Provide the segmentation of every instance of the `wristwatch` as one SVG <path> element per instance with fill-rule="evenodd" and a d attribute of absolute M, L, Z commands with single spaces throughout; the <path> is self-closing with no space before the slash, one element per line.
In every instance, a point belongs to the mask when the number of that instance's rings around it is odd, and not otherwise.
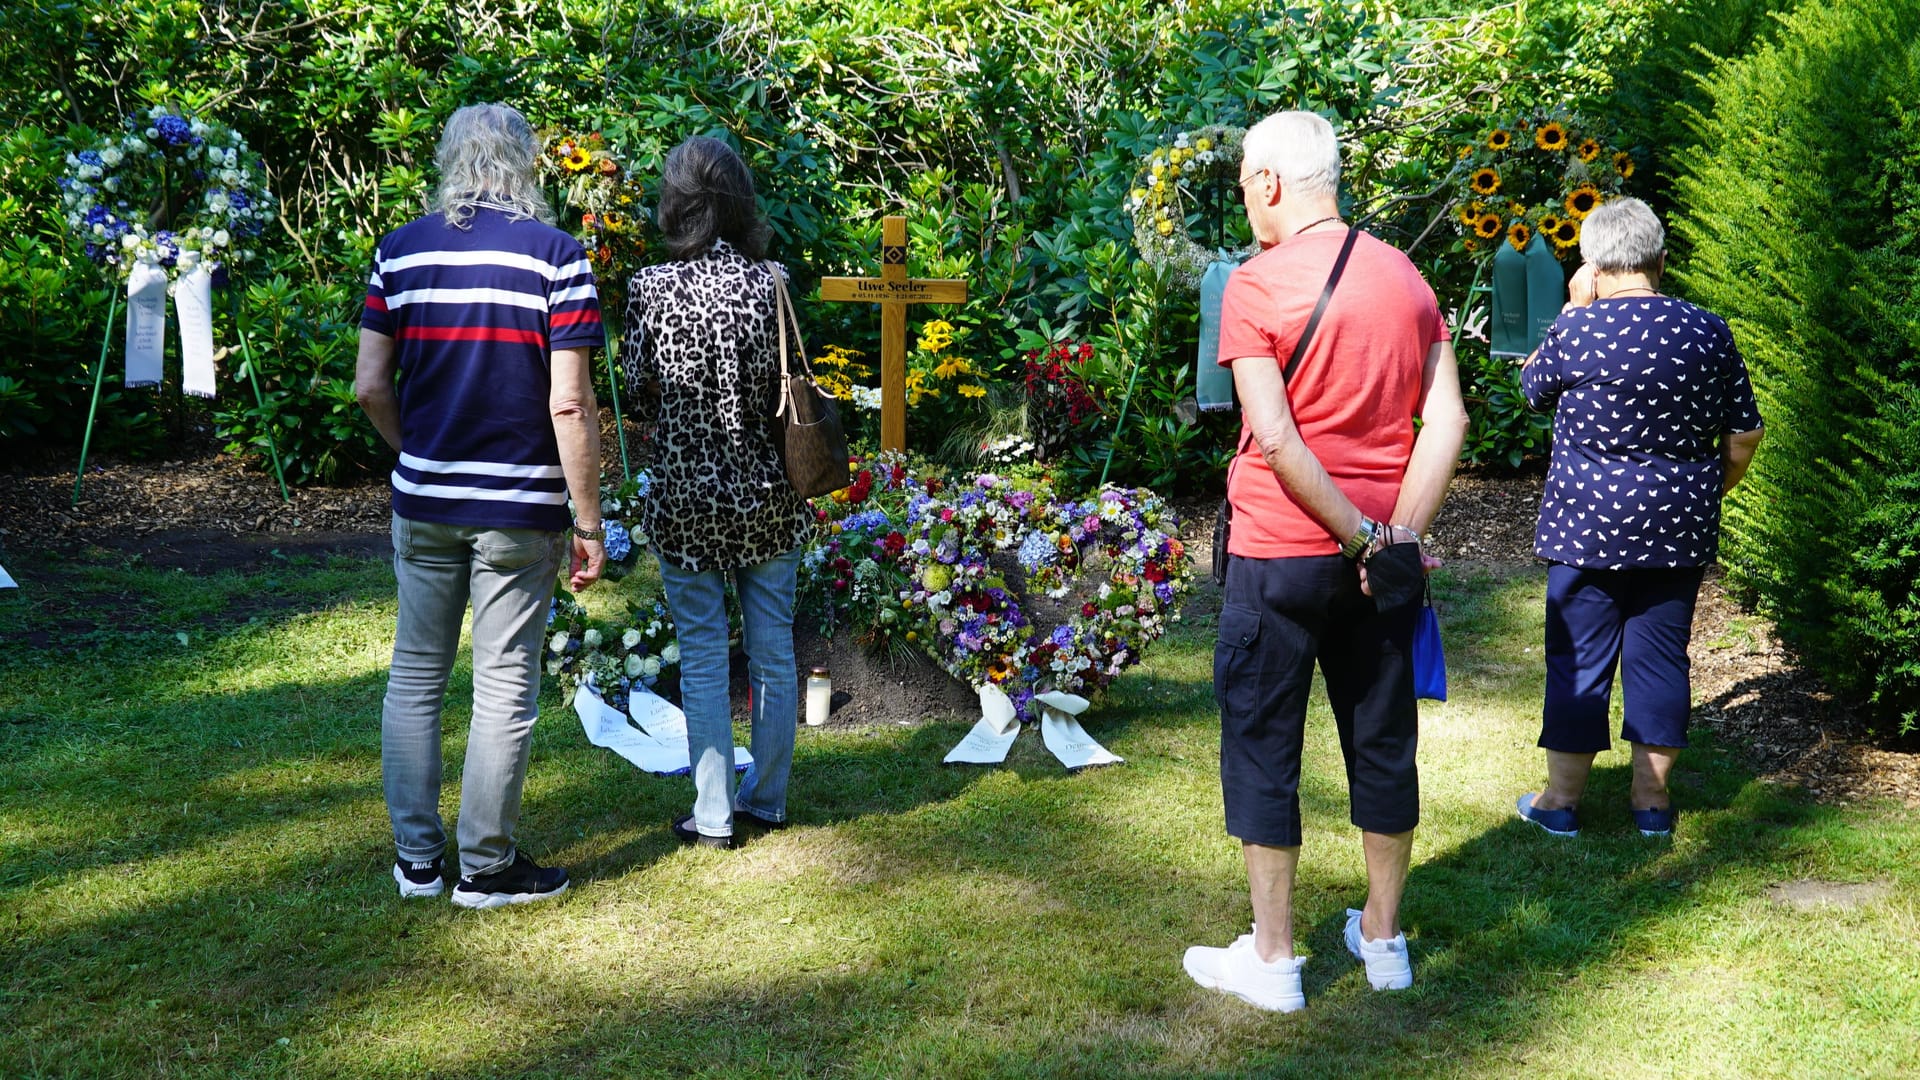
<path fill-rule="evenodd" d="M 1364 561 L 1364 557 L 1370 554 L 1382 530 L 1380 523 L 1363 516 L 1360 527 L 1341 547 L 1340 554 L 1349 560 Z"/>
<path fill-rule="evenodd" d="M 604 526 L 600 528 L 588 528 L 581 526 L 577 521 L 572 524 L 572 532 L 579 539 L 594 541 L 604 541 L 605 535 Z"/>

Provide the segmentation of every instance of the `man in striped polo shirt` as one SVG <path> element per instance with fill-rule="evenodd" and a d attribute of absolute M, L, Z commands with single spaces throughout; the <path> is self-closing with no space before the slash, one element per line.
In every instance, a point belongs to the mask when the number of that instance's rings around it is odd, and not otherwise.
<path fill-rule="evenodd" d="M 362 320 L 356 383 L 358 401 L 400 460 L 392 473 L 393 541 L 400 613 L 382 720 L 383 779 L 397 852 L 393 876 L 403 897 L 441 895 L 446 834 L 439 814 L 441 711 L 467 608 L 472 605 L 473 701 L 458 822 L 459 879 L 452 900 L 462 907 L 489 908 L 550 898 L 566 891 L 566 870 L 540 866 L 516 847 L 514 837 L 538 695 L 546 618 L 570 523 L 568 497 L 579 510 L 572 527 L 570 580 L 576 591 L 599 579 L 604 563 L 599 505 L 598 413 L 591 382 L 591 349 L 604 343 L 599 303 L 589 262 L 579 242 L 557 229 L 534 175 L 539 145 L 522 114 L 502 104 L 462 107 L 449 120 L 436 155 L 441 177 L 434 212 L 383 236 L 376 249 Z"/>

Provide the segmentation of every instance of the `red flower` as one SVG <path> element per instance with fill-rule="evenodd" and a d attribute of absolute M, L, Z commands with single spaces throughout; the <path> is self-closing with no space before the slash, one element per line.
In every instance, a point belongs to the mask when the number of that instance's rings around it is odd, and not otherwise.
<path fill-rule="evenodd" d="M 1083 604 L 1082 611 L 1082 615 L 1089 618 L 1094 617 L 1097 613 L 1097 606 L 1090 601 Z"/>
<path fill-rule="evenodd" d="M 1158 583 L 1165 581 L 1167 577 L 1165 569 L 1158 563 L 1148 562 L 1143 569 L 1143 575 L 1149 582 Z"/>
<path fill-rule="evenodd" d="M 944 522 L 951 522 L 954 516 L 954 510 L 950 507 L 946 507 L 941 510 L 941 520 Z"/>
<path fill-rule="evenodd" d="M 833 588 L 837 591 L 844 591 L 848 588 L 849 582 L 844 578 L 836 578 L 833 583 Z"/>
<path fill-rule="evenodd" d="M 896 530 L 888 533 L 883 542 L 884 549 L 891 555 L 899 555 L 906 548 L 906 539 L 902 532 Z"/>
<path fill-rule="evenodd" d="M 850 561 L 844 557 L 838 557 L 833 560 L 831 565 L 837 572 L 844 573 L 848 571 L 851 567 Z"/>

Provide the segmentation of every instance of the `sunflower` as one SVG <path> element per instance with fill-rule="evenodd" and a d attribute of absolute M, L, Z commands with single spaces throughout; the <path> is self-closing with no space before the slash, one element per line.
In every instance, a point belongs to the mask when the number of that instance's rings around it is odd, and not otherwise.
<path fill-rule="evenodd" d="M 1492 239 L 1499 235 L 1503 227 L 1503 222 L 1499 216 L 1490 213 L 1482 216 L 1475 224 L 1475 231 L 1482 239 Z"/>
<path fill-rule="evenodd" d="M 1564 127 L 1557 120 L 1542 125 L 1535 133 L 1535 143 L 1538 148 L 1545 151 L 1554 152 L 1566 150 L 1568 137 Z"/>
<path fill-rule="evenodd" d="M 1538 232 L 1544 236 L 1549 236 L 1554 233 L 1560 222 L 1551 212 L 1542 216 L 1537 225 Z"/>
<path fill-rule="evenodd" d="M 1580 232 L 1580 223 L 1575 220 L 1558 221 L 1552 230 L 1545 230 L 1543 221 L 1543 232 L 1549 232 L 1552 240 L 1556 247 L 1563 250 L 1574 247 L 1578 244 Z"/>
<path fill-rule="evenodd" d="M 1590 137 L 1579 143 L 1577 149 L 1578 156 L 1582 162 L 1591 163 L 1599 157 L 1603 149 L 1600 143 Z"/>
<path fill-rule="evenodd" d="M 1462 239 L 1463 250 L 1469 253 L 1477 252 L 1479 246 L 1476 240 L 1470 236 Z"/>
<path fill-rule="evenodd" d="M 1532 237 L 1532 230 L 1523 222 L 1516 221 L 1508 230 L 1507 235 L 1508 241 L 1516 250 L 1523 251 Z"/>
<path fill-rule="evenodd" d="M 1575 220 L 1583 219 L 1597 207 L 1601 200 L 1601 193 L 1592 184 L 1584 184 L 1570 192 L 1564 201 L 1568 212 Z"/>
<path fill-rule="evenodd" d="M 1470 183 L 1474 191 L 1482 195 L 1490 195 L 1495 193 L 1499 190 L 1501 181 L 1499 174 L 1495 169 L 1488 167 L 1483 167 L 1473 172 Z"/>
<path fill-rule="evenodd" d="M 1473 226 L 1481 215 L 1481 211 L 1477 204 L 1463 203 L 1459 204 L 1456 211 L 1461 223 L 1466 226 Z"/>
<path fill-rule="evenodd" d="M 576 145 L 565 156 L 562 163 L 569 171 L 578 172 L 587 168 L 592 162 L 591 154 L 584 148 Z"/>
<path fill-rule="evenodd" d="M 1498 151 L 1503 151 L 1510 148 L 1512 141 L 1511 133 L 1503 129 L 1496 128 L 1489 133 L 1486 138 L 1486 145 L 1489 150 Z"/>
<path fill-rule="evenodd" d="M 1613 166 L 1623 179 L 1632 177 L 1635 169 L 1635 162 L 1629 152 L 1621 151 L 1614 154 L 1612 160 Z"/>

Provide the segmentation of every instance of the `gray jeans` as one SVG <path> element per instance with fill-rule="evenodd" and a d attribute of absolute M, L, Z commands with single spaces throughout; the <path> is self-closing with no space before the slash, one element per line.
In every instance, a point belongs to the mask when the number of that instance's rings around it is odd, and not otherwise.
<path fill-rule="evenodd" d="M 394 515 L 392 529 L 399 607 L 395 644 L 382 717 L 382 762 L 385 795 L 399 857 L 413 862 L 442 856 L 447 836 L 438 810 L 442 774 L 441 717 L 447 683 L 470 600 L 472 609 L 473 699 L 457 828 L 461 874 L 472 877 L 506 868 L 515 858 L 514 828 L 519 814 L 531 732 L 536 718 L 546 617 L 562 553 L 563 533 L 529 529 L 492 529 L 414 521 Z"/>

